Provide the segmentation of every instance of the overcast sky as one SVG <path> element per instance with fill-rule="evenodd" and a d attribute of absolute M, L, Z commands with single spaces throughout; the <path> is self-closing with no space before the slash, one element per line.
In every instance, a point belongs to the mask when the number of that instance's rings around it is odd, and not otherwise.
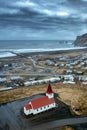
<path fill-rule="evenodd" d="M 43 39 L 41 40 L 48 39 L 75 39 L 77 35 L 80 35 L 84 33 L 87 33 L 87 0 L 0 0 L 0 40 L 13 40 L 21 39 L 19 40 L 38 39 Z"/>

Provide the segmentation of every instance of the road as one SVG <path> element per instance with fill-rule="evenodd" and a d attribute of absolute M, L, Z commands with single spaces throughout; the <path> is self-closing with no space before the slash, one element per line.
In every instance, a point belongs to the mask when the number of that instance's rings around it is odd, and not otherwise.
<path fill-rule="evenodd" d="M 36 126 L 34 126 L 32 130 L 44 130 L 56 127 L 64 126 L 68 125 L 72 125 L 84 123 L 87 123 L 87 117 L 78 117 L 80 118 L 75 118 L 63 119 L 50 122 L 46 123 Z"/>
<path fill-rule="evenodd" d="M 44 67 L 37 65 L 35 60 L 31 57 L 29 57 L 24 54 L 13 52 L 11 50 L 11 53 L 16 55 L 19 56 L 23 57 L 30 60 L 32 63 L 33 67 L 35 67 L 41 69 L 50 69 L 52 68 Z"/>
<path fill-rule="evenodd" d="M 8 124 L 9 128 L 8 130 L 45 130 L 50 129 L 55 127 L 59 127 L 69 125 L 74 125 L 78 124 L 87 123 L 87 117 L 70 118 L 66 119 L 60 119 L 48 122 L 47 123 L 45 118 L 45 122 L 39 122 L 39 119 L 37 123 L 36 121 L 35 123 L 34 119 L 32 123 L 29 119 L 27 119 L 22 116 L 21 117 L 20 110 L 29 99 L 27 98 L 26 100 L 22 100 L 11 102 L 13 103 L 8 103 L 4 105 L 1 105 L 0 108 L 0 128 L 4 128 L 5 125 Z M 7 130 L 6 128 L 5 130 Z M 38 126 L 37 124 L 38 123 Z"/>
<path fill-rule="evenodd" d="M 5 124 L 6 123 L 7 125 L 9 121 L 10 123 L 10 127 L 15 129 L 16 130 L 20 130 L 20 127 L 17 121 L 17 119 L 13 113 L 14 112 L 10 111 L 9 106 L 8 108 L 8 104 L 6 108 L 3 106 L 0 107 L 0 117 L 1 115 L 0 120 L 1 121 L 1 120 L 5 122 L 2 124 L 1 125 Z M 0 122 L 0 123 L 1 123 L 1 122 Z"/>
<path fill-rule="evenodd" d="M 36 73 L 28 74 L 25 73 L 21 74 L 23 73 L 18 73 L 14 74 L 8 73 L 10 74 L 0 74 L 0 76 L 55 76 L 55 74 L 51 73 L 38 73 L 34 74 Z M 57 76 L 59 76 L 58 74 Z"/>

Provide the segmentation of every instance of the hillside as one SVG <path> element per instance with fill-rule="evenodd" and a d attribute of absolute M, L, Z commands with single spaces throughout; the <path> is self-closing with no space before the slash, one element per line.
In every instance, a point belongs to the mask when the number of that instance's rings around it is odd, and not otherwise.
<path fill-rule="evenodd" d="M 84 47 L 87 46 L 87 33 L 80 36 L 77 36 L 76 40 L 74 42 L 75 47 L 76 46 L 80 46 Z"/>

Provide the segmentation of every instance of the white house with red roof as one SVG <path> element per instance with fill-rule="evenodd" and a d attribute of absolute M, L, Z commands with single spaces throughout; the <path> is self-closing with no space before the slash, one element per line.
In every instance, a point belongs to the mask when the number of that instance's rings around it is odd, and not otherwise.
<path fill-rule="evenodd" d="M 46 92 L 46 96 L 41 97 L 30 101 L 27 105 L 24 106 L 24 114 L 27 115 L 33 114 L 34 115 L 42 112 L 56 107 L 55 99 L 54 98 L 54 94 L 50 84 L 49 84 Z"/>

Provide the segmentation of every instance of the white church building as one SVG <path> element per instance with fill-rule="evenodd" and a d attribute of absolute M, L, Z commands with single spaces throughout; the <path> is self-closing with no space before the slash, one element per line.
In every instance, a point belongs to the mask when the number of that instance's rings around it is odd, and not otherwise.
<path fill-rule="evenodd" d="M 41 97 L 37 99 L 31 100 L 28 104 L 24 106 L 24 114 L 27 115 L 33 114 L 34 115 L 42 112 L 56 107 L 55 99 L 54 98 L 54 94 L 50 84 L 49 84 L 46 92 L 46 96 Z"/>

